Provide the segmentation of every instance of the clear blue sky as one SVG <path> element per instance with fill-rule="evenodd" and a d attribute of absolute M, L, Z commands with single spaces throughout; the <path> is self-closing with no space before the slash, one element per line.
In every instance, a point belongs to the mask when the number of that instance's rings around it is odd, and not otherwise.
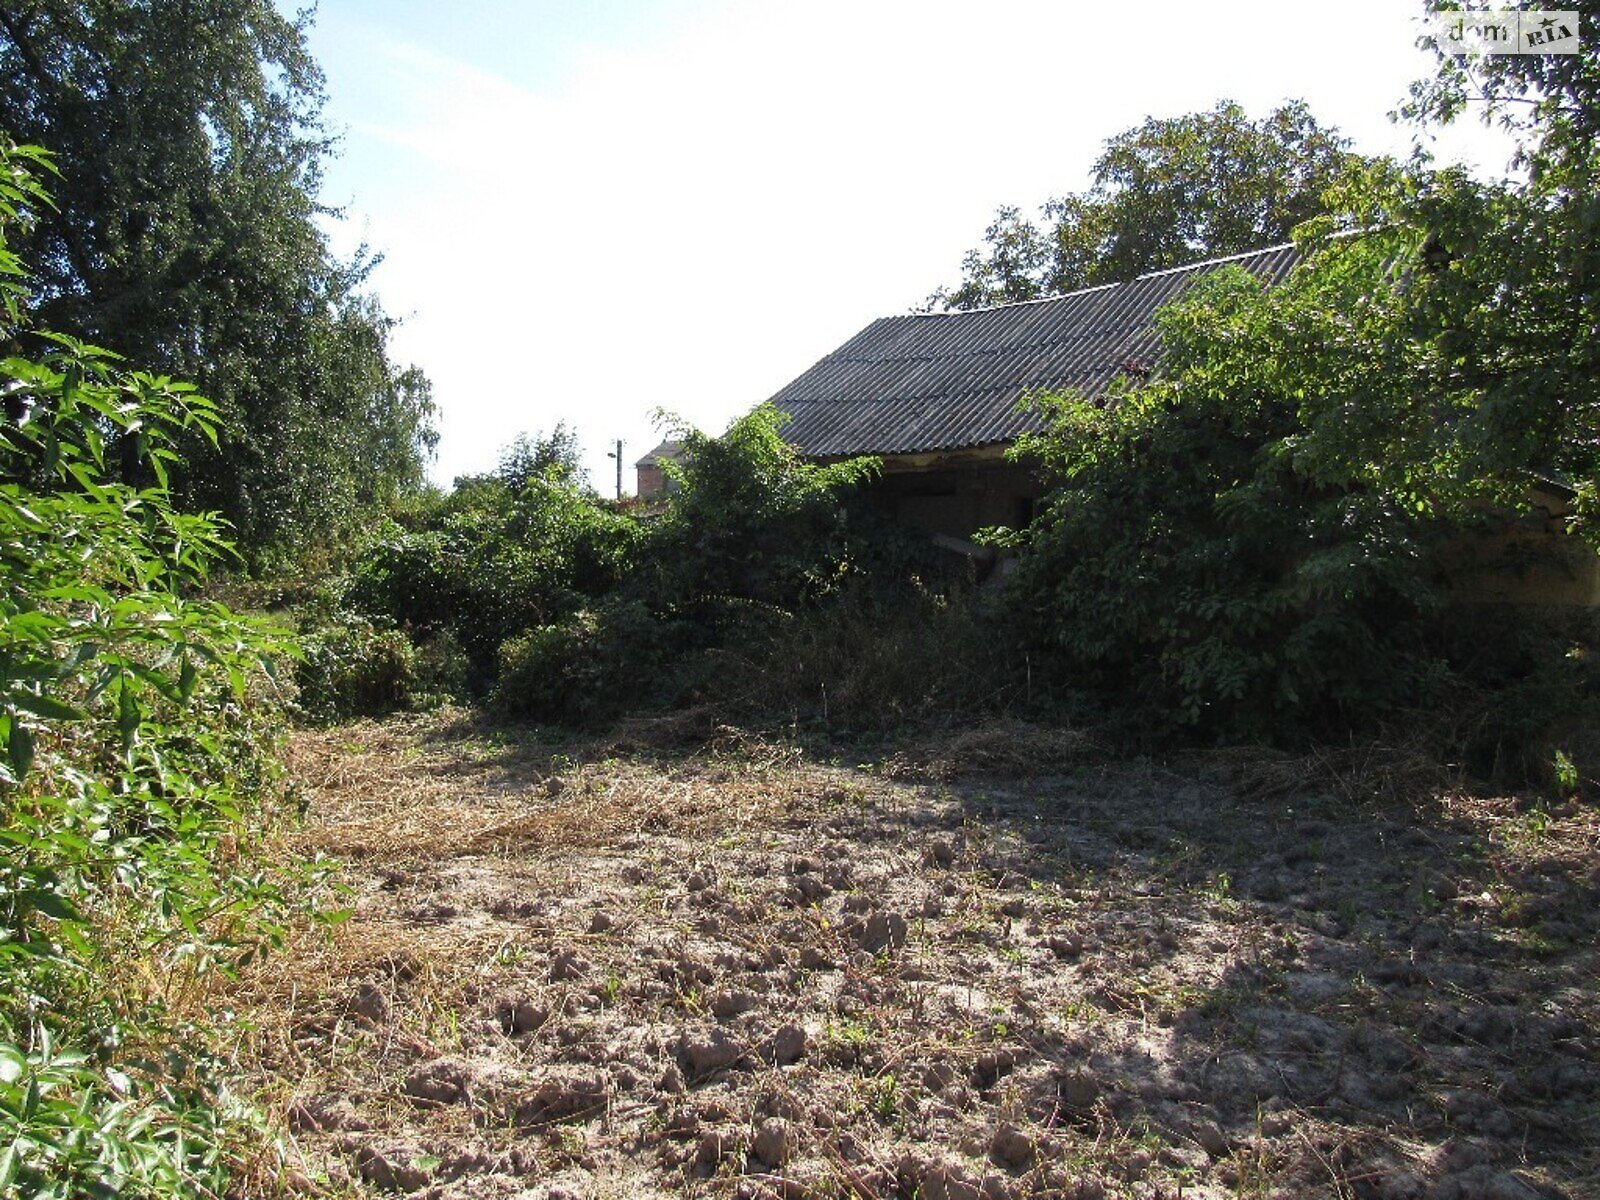
<path fill-rule="evenodd" d="M 660 406 L 716 432 L 877 316 L 903 311 L 949 281 L 1000 203 L 1030 206 L 1083 185 L 1102 141 L 1149 116 L 1174 116 L 1232 97 L 1255 113 L 1297 96 L 1368 151 L 1406 152 L 1413 135 L 1386 120 L 1412 80 L 1428 72 L 1408 0 L 1349 0 L 1336 6 L 1287 5 L 1278 0 L 1102 6 L 1059 0 L 805 0 L 569 0 L 324 0 L 310 42 L 327 74 L 330 124 L 344 134 L 342 158 L 330 168 L 324 197 L 348 213 L 333 235 L 343 250 L 365 239 L 386 256 L 373 281 L 390 312 L 405 319 L 394 348 L 434 379 L 443 436 L 435 479 L 488 468 L 517 432 L 576 426 L 595 482 L 610 490 L 609 443 L 622 436 L 629 465 L 657 440 L 649 415 Z M 1505 145 L 1471 125 L 1450 134 L 1439 149 L 1493 171 L 1504 165 Z"/>

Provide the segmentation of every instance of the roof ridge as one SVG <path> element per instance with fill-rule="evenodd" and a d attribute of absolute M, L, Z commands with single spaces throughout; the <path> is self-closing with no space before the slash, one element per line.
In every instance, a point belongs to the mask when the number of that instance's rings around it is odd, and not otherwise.
<path fill-rule="evenodd" d="M 1133 282 L 1215 266 L 1238 260 L 1294 248 L 1295 243 L 1290 241 L 1171 267 L 1141 273 L 1130 280 L 1122 280 L 1031 299 L 936 313 L 917 313 L 905 314 L 899 319 L 938 318 L 950 318 L 973 314 L 1056 302 L 1105 290 L 1122 287 Z"/>

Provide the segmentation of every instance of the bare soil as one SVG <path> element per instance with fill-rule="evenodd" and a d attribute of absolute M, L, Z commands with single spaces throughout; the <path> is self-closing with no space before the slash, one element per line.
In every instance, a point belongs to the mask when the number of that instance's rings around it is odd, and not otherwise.
<path fill-rule="evenodd" d="M 608 1197 L 1096 1198 L 1257 1196 L 1469 1200 L 1600 1196 L 1600 816 L 1594 806 L 1466 794 L 1397 753 L 1294 760 L 1259 754 L 1153 763 L 1108 761 L 1081 737 L 1007 725 L 858 762 L 831 762 L 724 728 L 693 752 L 651 749 L 648 738 L 576 750 L 490 727 L 461 712 L 300 734 L 291 758 L 309 808 L 294 850 L 338 855 L 354 915 L 328 933 L 309 931 L 244 983 L 234 1002 L 254 1020 L 250 1086 L 285 1126 L 287 1191 L 548 1200 Z"/>

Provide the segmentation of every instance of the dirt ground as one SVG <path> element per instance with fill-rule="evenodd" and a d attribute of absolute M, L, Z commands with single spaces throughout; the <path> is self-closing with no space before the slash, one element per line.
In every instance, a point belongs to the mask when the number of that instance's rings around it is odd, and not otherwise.
<path fill-rule="evenodd" d="M 1075 736 L 1005 725 L 860 761 L 833 761 L 724 729 L 692 751 L 662 751 L 654 734 L 576 750 L 488 726 L 460 711 L 298 735 L 291 758 L 309 808 L 294 849 L 338 855 L 354 915 L 330 932 L 308 932 L 246 982 L 235 1002 L 255 1023 L 248 1084 L 283 1124 L 290 1192 L 564 1200 L 609 1197 L 871 1198 L 1328 1197 L 1465 1200 L 1600 1196 L 1600 814 L 1593 805 L 1468 796 L 1400 756 L 1370 753 L 1297 761 L 1260 754 L 1135 763 L 1111 761 Z"/>

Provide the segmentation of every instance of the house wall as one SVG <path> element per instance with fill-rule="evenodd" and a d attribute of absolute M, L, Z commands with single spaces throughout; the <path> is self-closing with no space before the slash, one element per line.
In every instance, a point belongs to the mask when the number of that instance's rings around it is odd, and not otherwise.
<path fill-rule="evenodd" d="M 885 458 L 883 475 L 870 486 L 869 498 L 895 520 L 927 534 L 964 539 L 983 528 L 999 525 L 1019 527 L 1030 521 L 1045 487 L 1033 468 L 1004 461 L 1002 447 L 961 455 L 892 456 Z"/>
<path fill-rule="evenodd" d="M 636 468 L 637 472 L 636 495 L 641 499 L 649 499 L 664 493 L 666 484 L 664 473 L 659 466 L 653 465 L 647 466 L 641 465 Z"/>
<path fill-rule="evenodd" d="M 1449 599 L 1463 603 L 1507 603 L 1518 605 L 1600 607 L 1600 554 L 1579 538 L 1565 532 L 1566 505 L 1558 499 L 1534 497 L 1542 505 L 1529 514 L 1491 521 L 1485 529 L 1453 538 L 1437 548 L 1433 559 L 1440 587 Z"/>

